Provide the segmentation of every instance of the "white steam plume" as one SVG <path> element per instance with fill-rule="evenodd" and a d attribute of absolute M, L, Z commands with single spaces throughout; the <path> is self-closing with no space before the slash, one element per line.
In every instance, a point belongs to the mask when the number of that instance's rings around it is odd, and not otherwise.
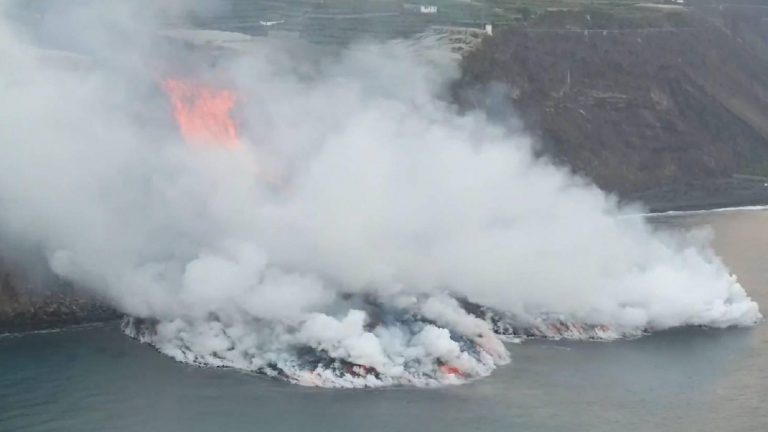
<path fill-rule="evenodd" d="M 612 199 L 584 180 L 531 155 L 529 138 L 494 127 L 479 113 L 461 114 L 441 96 L 458 69 L 448 57 L 394 44 L 362 44 L 326 58 L 310 55 L 310 48 L 255 40 L 239 54 L 230 53 L 214 67 L 197 66 L 183 72 L 236 91 L 243 146 L 235 149 L 190 147 L 179 138 L 159 81 L 185 61 L 158 46 L 154 26 L 136 28 L 133 16 L 102 2 L 99 10 L 69 6 L 69 29 L 84 56 L 43 51 L 7 20 L 0 21 L 0 232 L 10 243 L 41 248 L 55 273 L 102 296 L 135 319 L 126 324 L 126 331 L 181 361 L 256 370 L 307 385 L 370 386 L 405 383 L 427 385 L 486 375 L 510 359 L 495 332 L 510 325 L 534 335 L 609 338 L 686 325 L 722 327 L 753 324 L 761 318 L 758 308 L 707 245 L 706 235 L 657 233 L 640 218 L 627 218 Z"/>

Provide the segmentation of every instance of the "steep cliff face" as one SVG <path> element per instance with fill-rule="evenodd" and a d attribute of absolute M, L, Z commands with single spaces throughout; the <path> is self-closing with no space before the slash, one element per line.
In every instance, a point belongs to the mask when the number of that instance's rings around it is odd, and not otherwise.
<path fill-rule="evenodd" d="M 639 22 L 601 16 L 599 22 L 586 12 L 546 13 L 527 25 L 500 31 L 464 58 L 462 78 L 456 87 L 457 98 L 463 106 L 492 109 L 475 90 L 493 83 L 502 83 L 507 101 L 511 102 L 530 130 L 539 135 L 544 151 L 594 180 L 602 188 L 628 196 L 652 189 L 687 182 L 727 178 L 740 173 L 760 174 L 768 164 L 768 52 L 764 45 L 764 22 L 688 11 L 664 14 Z"/>

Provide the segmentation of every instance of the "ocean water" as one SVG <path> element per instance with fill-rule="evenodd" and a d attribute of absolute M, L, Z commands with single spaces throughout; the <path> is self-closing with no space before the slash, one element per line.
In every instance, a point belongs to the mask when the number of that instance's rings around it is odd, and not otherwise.
<path fill-rule="evenodd" d="M 509 345 L 514 363 L 499 369 L 488 378 L 462 385 L 434 389 L 396 388 L 369 390 L 335 390 L 307 388 L 232 370 L 206 369 L 180 364 L 122 335 L 116 323 L 54 332 L 0 337 L 0 431 L 441 431 L 768 431 L 768 324 L 753 328 L 720 330 L 686 329 L 659 333 L 636 340 L 612 342 L 570 342 L 538 341 Z M 713 227 L 715 247 L 755 300 L 768 309 L 768 211 L 735 211 L 654 217 L 654 223 L 671 229 L 702 225 Z"/>

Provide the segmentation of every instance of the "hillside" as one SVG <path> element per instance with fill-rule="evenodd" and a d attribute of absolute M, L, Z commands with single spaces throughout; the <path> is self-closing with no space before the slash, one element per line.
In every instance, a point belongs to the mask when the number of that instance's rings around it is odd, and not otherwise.
<path fill-rule="evenodd" d="M 674 8 L 624 15 L 605 10 L 547 11 L 525 23 L 496 31 L 478 49 L 464 57 L 462 78 L 456 87 L 456 97 L 465 108 L 485 108 L 495 117 L 509 116 L 488 103 L 487 88 L 495 88 L 495 96 L 512 105 L 529 130 L 539 138 L 543 152 L 594 180 L 602 188 L 628 198 L 642 197 L 653 207 L 706 207 L 729 204 L 768 202 L 763 181 L 733 179 L 738 174 L 764 175 L 768 166 L 768 55 L 766 41 L 768 27 L 760 14 L 743 8 L 693 9 Z M 698 195 L 704 200 L 714 199 L 713 203 L 686 203 L 686 199 Z"/>

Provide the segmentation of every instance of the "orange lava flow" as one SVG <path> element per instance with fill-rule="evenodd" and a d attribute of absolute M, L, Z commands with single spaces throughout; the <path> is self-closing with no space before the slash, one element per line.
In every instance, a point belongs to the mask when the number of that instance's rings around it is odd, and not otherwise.
<path fill-rule="evenodd" d="M 163 82 L 163 88 L 171 102 L 176 120 L 181 134 L 188 143 L 194 145 L 218 146 L 233 148 L 240 145 L 237 128 L 231 116 L 231 112 L 235 104 L 236 98 L 232 91 L 211 88 L 201 84 L 186 80 L 168 79 Z"/>
<path fill-rule="evenodd" d="M 451 365 L 441 365 L 439 368 L 440 372 L 441 372 L 446 375 L 450 375 L 459 377 L 464 378 L 464 375 L 459 368 L 456 367 Z"/>

